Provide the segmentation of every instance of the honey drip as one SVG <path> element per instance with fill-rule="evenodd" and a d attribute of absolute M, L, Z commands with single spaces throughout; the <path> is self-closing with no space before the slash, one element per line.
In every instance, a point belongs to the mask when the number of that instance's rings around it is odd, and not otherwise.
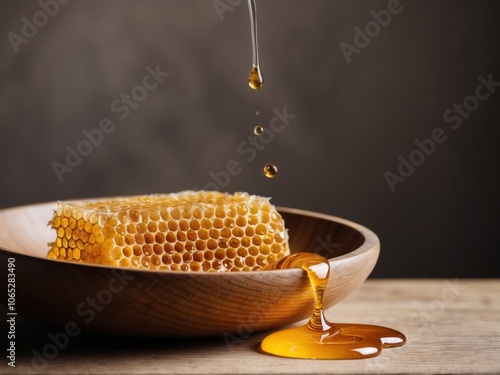
<path fill-rule="evenodd" d="M 266 177 L 270 178 L 274 178 L 277 174 L 278 172 L 278 168 L 273 164 L 267 164 L 263 169 L 263 171 Z"/>
<path fill-rule="evenodd" d="M 254 65 L 251 70 L 249 77 L 249 85 L 251 88 L 256 90 L 260 88 L 263 84 L 263 78 L 261 74 L 260 69 L 258 65 L 256 66 Z"/>
<path fill-rule="evenodd" d="M 271 334 L 264 339 L 261 345 L 261 350 L 268 354 L 285 357 L 316 359 L 357 359 L 373 357 L 379 355 L 383 348 L 395 347 L 404 345 L 406 341 L 404 334 L 392 329 L 375 325 L 355 324 L 337 324 L 328 322 L 324 316 L 323 307 L 323 295 L 327 284 L 330 271 L 330 266 L 327 259 L 317 254 L 311 253 L 296 253 L 280 259 L 264 269 L 274 269 L 301 268 L 307 272 L 314 294 L 314 308 L 312 316 L 305 326 L 298 327 L 282 330 Z"/>
<path fill-rule="evenodd" d="M 257 24 L 256 5 L 255 0 L 248 0 L 249 11 L 251 30 L 252 46 L 252 50 L 253 60 L 248 82 L 250 87 L 256 90 L 260 88 L 263 84 L 263 78 L 260 70 L 259 61 L 258 45 L 257 32 Z"/>

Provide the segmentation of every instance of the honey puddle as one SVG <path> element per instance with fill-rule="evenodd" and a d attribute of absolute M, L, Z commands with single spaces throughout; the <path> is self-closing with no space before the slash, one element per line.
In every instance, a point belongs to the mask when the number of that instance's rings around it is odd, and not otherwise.
<path fill-rule="evenodd" d="M 304 252 L 290 255 L 266 267 L 265 269 L 276 269 L 301 268 L 307 272 L 314 294 L 314 308 L 312 316 L 305 326 L 286 329 L 271 334 L 264 339 L 261 345 L 261 350 L 268 354 L 284 357 L 318 359 L 357 359 L 373 357 L 379 355 L 383 348 L 397 347 L 405 344 L 406 338 L 403 334 L 395 330 L 381 326 L 360 324 L 331 323 L 326 320 L 323 310 L 323 295 L 329 278 L 330 266 L 327 259 L 317 254 Z"/>

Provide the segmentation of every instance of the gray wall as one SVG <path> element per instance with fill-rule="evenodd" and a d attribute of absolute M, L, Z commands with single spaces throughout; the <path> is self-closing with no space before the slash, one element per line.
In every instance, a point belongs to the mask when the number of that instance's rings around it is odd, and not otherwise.
<path fill-rule="evenodd" d="M 209 173 L 225 169 L 228 161 L 235 160 L 240 169 L 221 190 L 249 192 L 273 197 L 274 204 L 330 213 L 353 220 L 372 228 L 382 240 L 382 253 L 373 277 L 500 277 L 497 253 L 500 249 L 498 154 L 500 86 L 477 91 L 483 100 L 466 97 L 475 95 L 480 76 L 500 82 L 499 1 L 402 1 L 388 24 L 377 31 L 372 14 L 396 3 L 383 1 L 268 0 L 258 2 L 261 63 L 266 85 L 258 92 L 251 90 L 246 82 L 251 63 L 248 11 L 245 1 L 219 16 L 212 0 L 72 1 L 60 8 L 35 35 L 18 44 L 9 41 L 9 32 L 22 36 L 23 16 L 44 23 L 38 2 L 19 1 L 3 4 L 0 16 L 0 158 L 0 208 L 58 199 L 175 191 L 203 187 L 212 180 Z M 68 146 L 75 149 L 85 138 L 81 131 L 95 129 L 103 118 L 112 120 L 112 131 L 59 182 L 52 165 L 56 161 L 64 164 Z M 124 111 L 113 112 L 112 103 L 141 84 L 148 66 L 171 73 L 126 116 Z M 268 127 L 276 109 L 284 109 L 297 116 L 253 155 L 244 144 L 256 123 Z M 370 43 L 351 55 L 349 64 L 340 46 L 354 45 L 355 27 L 366 28 L 373 33 Z M 399 155 L 408 160 L 410 153 L 419 166 L 403 172 L 392 192 L 383 173 L 398 173 Z M 415 142 L 438 134 L 443 129 L 432 153 L 420 160 Z M 458 117 L 443 118 L 444 113 L 465 100 L 469 109 L 458 127 Z M 273 161 L 279 168 L 279 176 L 271 181 L 262 175 L 262 166 Z"/>

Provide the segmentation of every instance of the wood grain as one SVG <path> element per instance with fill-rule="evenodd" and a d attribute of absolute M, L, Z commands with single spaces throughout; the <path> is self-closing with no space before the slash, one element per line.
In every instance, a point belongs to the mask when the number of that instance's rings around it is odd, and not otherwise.
<path fill-rule="evenodd" d="M 266 333 L 249 332 L 233 345 L 228 345 L 223 338 L 178 340 L 146 339 L 127 339 L 108 336 L 83 334 L 71 340 L 66 348 L 60 351 L 55 359 L 48 361 L 42 372 L 49 374 L 289 374 L 402 374 L 500 374 L 500 280 L 368 280 L 357 290 L 341 303 L 327 311 L 327 316 L 330 321 L 379 324 L 400 330 L 407 335 L 408 343 L 403 347 L 384 350 L 380 357 L 364 360 L 345 360 L 339 361 L 286 359 L 260 354 L 256 348 Z M 36 373 L 31 365 L 33 358 L 32 349 L 41 350 L 49 341 L 47 332 L 57 332 L 52 328 L 26 320 L 18 322 L 18 368 L 11 373 Z M 7 374 L 5 365 L 0 371 Z"/>
<path fill-rule="evenodd" d="M 138 270 L 129 268 L 118 268 L 50 260 L 45 257 L 48 249 L 47 243 L 55 240 L 55 233 L 46 225 L 57 205 L 53 202 L 10 209 L 0 210 L 0 233 L 7 233 L 6 237 L 0 238 L 0 261 L 5 264 L 10 256 L 16 259 L 16 269 L 20 270 L 16 276 L 17 312 L 49 324 L 63 325 L 74 320 L 82 330 L 109 334 L 145 337 L 181 337 L 235 335 L 248 326 L 260 331 L 293 323 L 310 316 L 313 303 L 312 292 L 305 272 L 300 269 L 265 271 L 218 273 Z M 379 241 L 374 233 L 360 225 L 332 216 L 286 208 L 280 208 L 290 235 L 291 252 L 315 251 L 329 256 L 332 272 L 325 294 L 325 306 L 332 306 L 347 296 L 365 280 L 375 265 L 379 251 Z M 0 273 L 0 283 L 6 283 L 6 273 Z"/>

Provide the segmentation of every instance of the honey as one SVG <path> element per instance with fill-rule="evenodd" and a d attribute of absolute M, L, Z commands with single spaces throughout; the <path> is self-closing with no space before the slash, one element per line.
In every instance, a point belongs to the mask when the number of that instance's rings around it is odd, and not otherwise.
<path fill-rule="evenodd" d="M 248 0 L 249 12 L 251 29 L 252 49 L 253 60 L 251 69 L 248 81 L 251 88 L 255 90 L 259 89 L 263 84 L 263 79 L 260 68 L 259 63 L 258 43 L 257 34 L 257 22 L 256 7 L 255 0 Z"/>
<path fill-rule="evenodd" d="M 406 343 L 406 337 L 401 333 L 393 329 L 375 325 L 336 323 L 328 322 L 324 315 L 323 306 L 323 297 L 330 273 L 330 266 L 328 260 L 319 254 L 309 253 L 297 253 L 283 257 L 279 260 L 264 267 L 264 269 L 274 269 L 301 268 L 306 271 L 313 291 L 314 301 L 314 307 L 312 315 L 306 325 L 283 330 L 273 333 L 265 338 L 261 344 L 261 350 L 265 353 L 278 356 L 294 358 L 315 359 L 359 359 L 373 357 L 379 355 L 383 348 L 402 346 Z M 263 80 L 259 65 L 255 0 L 248 0 L 251 25 L 253 64 L 249 77 L 249 86 L 257 91 L 263 84 Z M 274 164 L 266 164 L 263 169 L 264 175 L 269 178 L 274 178 L 279 171 Z M 260 135 L 265 131 L 261 126 L 255 126 L 253 134 Z M 261 114 L 257 110 L 256 115 Z"/>
<path fill-rule="evenodd" d="M 254 133 L 255 135 L 259 135 L 263 134 L 264 130 L 265 129 L 261 126 L 255 126 L 254 129 Z"/>
<path fill-rule="evenodd" d="M 275 178 L 278 172 L 278 168 L 273 164 L 268 164 L 264 166 L 263 171 L 265 176 L 269 178 Z"/>
<path fill-rule="evenodd" d="M 249 77 L 249 85 L 251 88 L 256 90 L 260 88 L 263 84 L 263 78 L 260 69 L 258 65 L 254 65 L 251 70 Z"/>
<path fill-rule="evenodd" d="M 405 345 L 406 339 L 403 334 L 393 329 L 375 325 L 331 323 L 325 319 L 323 308 L 323 295 L 327 284 L 330 271 L 330 266 L 327 259 L 317 254 L 311 253 L 296 253 L 285 257 L 265 267 L 267 269 L 301 268 L 306 271 L 312 287 L 314 298 L 314 309 L 311 317 L 306 325 L 283 330 L 273 333 L 265 338 L 261 344 L 261 350 L 265 353 L 278 356 L 294 358 L 315 359 L 357 359 L 373 357 L 379 355 L 383 349 Z"/>

